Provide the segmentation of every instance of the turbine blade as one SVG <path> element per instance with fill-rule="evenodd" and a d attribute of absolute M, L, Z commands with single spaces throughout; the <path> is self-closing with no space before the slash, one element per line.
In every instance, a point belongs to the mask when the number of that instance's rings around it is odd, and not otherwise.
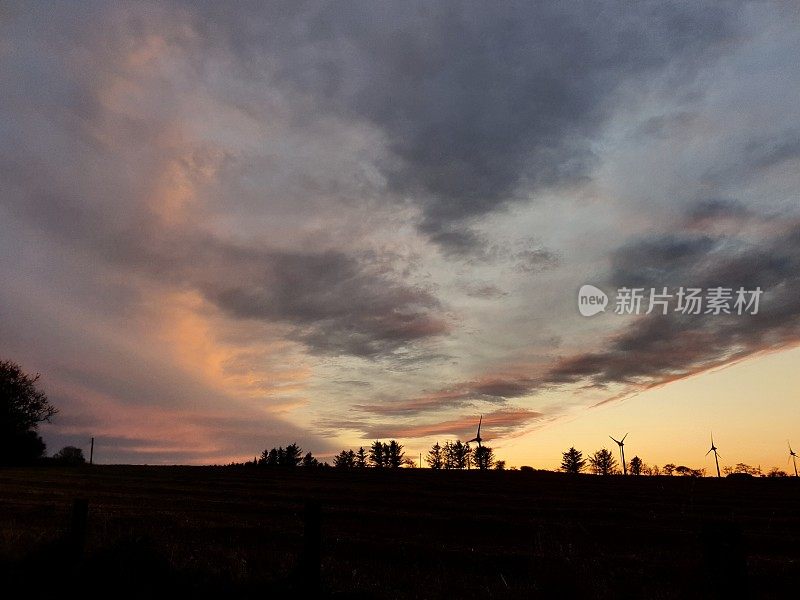
<path fill-rule="evenodd" d="M 706 456 L 708 456 L 708 454 L 713 450 L 711 449 L 710 448 L 708 452 L 707 450 Z"/>
<path fill-rule="evenodd" d="M 626 438 L 629 433 L 626 433 L 625 436 L 624 435 L 621 441 L 622 442 L 624 442 Z"/>
<path fill-rule="evenodd" d="M 616 440 L 614 437 L 609 435 L 610 439 L 611 439 L 616 442 L 619 446 L 620 442 L 621 441 Z"/>

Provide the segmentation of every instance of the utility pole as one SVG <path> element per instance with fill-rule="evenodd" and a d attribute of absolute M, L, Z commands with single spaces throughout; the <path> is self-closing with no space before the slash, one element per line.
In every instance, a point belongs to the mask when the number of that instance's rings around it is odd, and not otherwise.
<path fill-rule="evenodd" d="M 93 463 L 93 455 L 94 441 L 94 437 L 91 438 L 90 453 L 90 459 L 89 464 L 92 465 Z"/>

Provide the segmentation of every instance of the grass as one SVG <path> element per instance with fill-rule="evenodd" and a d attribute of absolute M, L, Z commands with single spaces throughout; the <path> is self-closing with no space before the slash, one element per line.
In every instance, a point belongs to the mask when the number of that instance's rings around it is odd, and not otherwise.
<path fill-rule="evenodd" d="M 303 548 L 303 508 L 308 501 L 319 502 L 322 512 L 321 580 L 323 596 L 377 598 L 622 598 L 781 597 L 800 586 L 800 519 L 797 515 L 800 481 L 794 478 L 726 480 L 673 477 L 596 477 L 537 472 L 433 472 L 428 470 L 287 472 L 269 469 L 195 467 L 95 466 L 75 469 L 48 467 L 0 470 L 0 564 L 4 581 L 32 582 L 30 589 L 46 596 L 67 589 L 113 597 L 191 596 L 196 597 L 303 597 L 308 594 L 296 568 Z M 88 530 L 83 558 L 66 542 L 72 501 L 80 496 L 89 500 Z"/>

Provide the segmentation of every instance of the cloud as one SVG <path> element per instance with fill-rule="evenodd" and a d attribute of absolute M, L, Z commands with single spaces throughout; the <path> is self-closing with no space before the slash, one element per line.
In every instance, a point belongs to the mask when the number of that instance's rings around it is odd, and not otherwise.
<path fill-rule="evenodd" d="M 378 405 L 362 405 L 358 408 L 376 415 L 408 417 L 485 401 L 503 405 L 509 400 L 574 385 L 603 390 L 615 386 L 609 400 L 634 391 L 658 386 L 760 353 L 775 351 L 800 344 L 800 221 L 790 216 L 760 215 L 733 201 L 700 201 L 687 210 L 686 220 L 696 224 L 734 218 L 739 224 L 734 235 L 727 231 L 714 233 L 701 229 L 647 236 L 624 244 L 613 253 L 606 287 L 670 288 L 673 293 L 679 287 L 696 287 L 704 289 L 720 286 L 762 291 L 758 315 L 690 315 L 672 311 L 666 315 L 657 312 L 637 318 L 592 345 L 599 348 L 554 358 L 549 366 L 540 361 L 460 383 L 409 400 Z"/>
<path fill-rule="evenodd" d="M 436 421 L 402 421 L 394 420 L 390 422 L 376 423 L 357 419 L 329 420 L 325 423 L 326 427 L 333 429 L 348 429 L 358 431 L 361 439 L 401 439 L 432 438 L 438 436 L 450 436 L 464 440 L 474 438 L 478 417 L 475 413 L 453 418 Z M 544 417 L 543 413 L 523 408 L 503 408 L 482 414 L 482 427 L 491 432 L 491 439 L 496 439 L 519 430 L 534 421 L 540 420 Z M 485 441 L 491 441 L 488 436 Z"/>
<path fill-rule="evenodd" d="M 538 381 L 529 375 L 509 373 L 487 375 L 474 380 L 460 383 L 404 401 L 394 401 L 390 403 L 356 405 L 355 408 L 371 414 L 387 416 L 411 417 L 429 412 L 469 405 L 479 401 L 503 405 L 507 400 L 527 395 L 538 386 Z"/>
<path fill-rule="evenodd" d="M 106 438 L 127 461 L 140 450 L 197 461 L 254 451 L 285 434 L 307 444 L 326 444 L 307 432 L 330 418 L 339 437 L 356 407 L 356 426 L 389 434 L 394 423 L 408 433 L 458 428 L 454 415 L 483 405 L 524 427 L 528 417 L 511 409 L 546 389 L 573 406 L 585 387 L 650 386 L 733 359 L 795 343 L 797 228 L 793 220 L 797 141 L 794 15 L 780 8 L 682 3 L 502 4 L 354 3 L 230 4 L 174 1 L 162 3 L 9 4 L 0 22 L 0 84 L 6 93 L 0 111 L 0 278 L 0 336 L 3 352 L 43 372 L 65 408 L 53 435 Z M 574 292 L 583 281 L 612 285 L 762 285 L 766 292 L 758 318 L 706 320 L 678 317 L 582 321 L 572 309 Z M 165 441 L 172 421 L 183 423 L 176 438 Z"/>
<path fill-rule="evenodd" d="M 492 300 L 507 296 L 509 292 L 506 292 L 494 285 L 486 282 L 470 281 L 472 282 L 460 282 L 459 288 L 463 290 L 466 295 L 473 298 L 478 298 Z"/>
<path fill-rule="evenodd" d="M 243 60 L 265 53 L 275 62 L 278 78 L 311 97 L 315 109 L 370 123 L 384 133 L 391 154 L 378 165 L 392 191 L 420 209 L 419 229 L 450 255 L 469 256 L 483 241 L 472 227 L 480 218 L 518 202 L 528 201 L 530 192 L 584 180 L 597 160 L 591 143 L 621 100 L 620 88 L 669 72 L 671 89 L 691 80 L 699 64 L 725 51 L 740 32 L 735 12 L 726 7 L 676 3 L 632 7 L 616 3 L 597 3 L 589 7 L 541 3 L 499 6 L 470 2 L 457 6 L 423 4 L 398 6 L 388 1 L 342 5 L 323 4 L 273 12 L 239 13 L 226 18 L 231 44 Z"/>
<path fill-rule="evenodd" d="M 666 287 L 696 287 L 704 289 L 720 286 L 753 290 L 759 287 L 763 290 L 758 315 L 684 315 L 675 311 L 665 315 L 655 313 L 635 320 L 620 333 L 606 340 L 599 350 L 564 357 L 542 377 L 542 385 L 583 382 L 596 386 L 619 384 L 646 387 L 658 385 L 762 352 L 777 350 L 800 344 L 800 222 L 788 216 L 778 225 L 769 217 L 773 236 L 761 238 L 754 243 L 745 236 L 711 235 L 698 232 L 668 234 L 627 244 L 614 255 L 610 284 L 614 286 Z M 749 214 L 735 204 L 702 203 L 690 211 L 691 218 L 706 214 L 743 216 Z"/>

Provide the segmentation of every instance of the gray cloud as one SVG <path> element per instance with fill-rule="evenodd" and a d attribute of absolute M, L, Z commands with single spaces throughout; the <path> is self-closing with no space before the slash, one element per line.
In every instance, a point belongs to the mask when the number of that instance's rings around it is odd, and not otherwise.
<path fill-rule="evenodd" d="M 504 297 L 509 294 L 493 284 L 477 281 L 473 281 L 471 282 L 461 282 L 458 286 L 470 297 L 492 300 Z"/>
<path fill-rule="evenodd" d="M 419 228 L 451 255 L 470 255 L 482 241 L 470 227 L 478 218 L 527 198 L 530 191 L 585 179 L 595 161 L 590 142 L 621 101 L 621 85 L 640 83 L 668 69 L 672 89 L 691 79 L 698 65 L 728 48 L 730 41 L 740 34 L 732 6 L 678 3 L 643 4 L 632 7 L 626 3 L 491 5 L 475 2 L 452 4 L 370 2 L 310 4 L 270 13 L 227 15 L 230 43 L 246 61 L 267 50 L 278 65 L 278 78 L 313 96 L 316 111 L 335 111 L 350 118 L 368 121 L 384 131 L 392 157 L 379 165 L 393 191 L 412 200 L 423 211 Z"/>
<path fill-rule="evenodd" d="M 674 311 L 664 315 L 658 312 L 638 318 L 600 343 L 600 349 L 562 356 L 547 368 L 538 363 L 510 374 L 486 375 L 480 379 L 455 384 L 424 396 L 386 405 L 368 405 L 358 407 L 375 415 L 412 416 L 482 401 L 503 405 L 512 399 L 534 394 L 543 389 L 575 384 L 604 388 L 617 384 L 629 390 L 656 386 L 759 353 L 778 350 L 800 344 L 800 221 L 793 217 L 762 216 L 734 201 L 711 200 L 698 202 L 687 210 L 686 219 L 695 229 L 650 236 L 628 242 L 611 255 L 612 266 L 606 282 L 607 289 L 623 287 L 662 288 L 695 287 L 706 289 L 719 286 L 763 290 L 757 315 L 686 315 Z M 739 221 L 741 235 L 712 232 L 716 219 L 734 219 Z"/>
<path fill-rule="evenodd" d="M 752 241 L 745 238 L 699 233 L 676 233 L 630 243 L 615 253 L 610 281 L 611 286 L 671 287 L 697 287 L 705 289 L 720 286 L 750 290 L 760 287 L 764 291 L 757 315 L 684 315 L 675 311 L 663 316 L 657 312 L 633 323 L 600 350 L 565 357 L 542 378 L 542 384 L 559 384 L 586 381 L 595 385 L 620 384 L 657 385 L 760 352 L 780 349 L 800 343 L 800 224 L 791 217 L 778 222 L 769 217 L 773 235 Z M 709 212 L 741 215 L 748 214 L 735 204 L 704 203 L 689 212 L 693 215 Z"/>
<path fill-rule="evenodd" d="M 294 336 L 315 352 L 326 354 L 349 354 L 366 357 L 385 356 L 414 343 L 446 334 L 451 329 L 440 301 L 428 290 L 403 281 L 403 275 L 393 268 L 390 256 L 348 254 L 341 251 L 277 251 L 258 245 L 243 245 L 196 231 L 174 231 L 161 228 L 156 221 L 144 214 L 124 223 L 86 207 L 77 200 L 35 190 L 23 196 L 24 201 L 10 207 L 12 211 L 72 245 L 90 250 L 105 260 L 136 272 L 142 272 L 173 285 L 192 287 L 233 317 L 285 323 L 296 328 Z"/>

